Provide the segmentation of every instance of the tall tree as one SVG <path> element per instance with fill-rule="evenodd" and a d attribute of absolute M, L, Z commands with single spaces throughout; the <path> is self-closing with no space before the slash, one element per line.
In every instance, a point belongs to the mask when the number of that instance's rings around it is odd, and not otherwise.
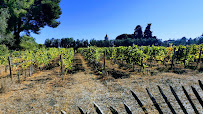
<path fill-rule="evenodd" d="M 150 29 L 151 28 L 151 24 L 152 23 L 148 24 L 145 30 L 144 34 L 144 38 L 148 38 L 146 39 L 151 38 L 152 38 L 152 33 Z"/>
<path fill-rule="evenodd" d="M 1 0 L 0 4 L 0 8 L 8 8 L 11 16 L 10 17 L 8 20 L 8 26 L 7 30 L 12 32 L 14 34 L 15 42 L 16 46 L 19 47 L 20 41 L 20 34 L 21 32 L 25 32 L 28 36 L 32 32 L 38 34 L 39 34 L 40 29 L 44 27 L 45 26 L 53 27 L 54 28 L 56 27 L 61 23 L 56 20 L 56 18 L 57 20 L 62 13 L 62 12 L 59 6 L 60 0 Z"/>
<path fill-rule="evenodd" d="M 53 43 L 53 45 L 55 48 L 59 48 L 60 44 L 60 40 L 59 39 L 55 39 Z"/>
<path fill-rule="evenodd" d="M 137 38 L 143 38 L 143 36 L 142 27 L 139 25 L 138 24 L 134 30 L 134 37 Z"/>
<path fill-rule="evenodd" d="M 8 12 L 8 9 L 6 8 L 1 8 L 0 11 L 0 38 L 3 38 L 6 32 L 6 29 L 8 25 L 7 23 L 8 19 L 10 16 Z"/>
<path fill-rule="evenodd" d="M 38 48 L 38 44 L 36 43 L 34 38 L 32 37 L 30 37 L 25 35 L 21 37 L 21 41 L 20 45 L 22 49 L 34 49 Z"/>
<path fill-rule="evenodd" d="M 44 45 L 47 47 L 51 47 L 52 42 L 50 41 L 52 40 L 46 39 Z"/>
<path fill-rule="evenodd" d="M 12 46 L 13 46 L 14 42 L 13 44 L 14 40 L 13 42 L 13 36 L 11 32 L 7 32 L 6 30 L 8 26 L 8 20 L 10 16 L 9 11 L 8 13 L 8 8 L 0 8 L 0 44 L 4 44 L 9 47 Z"/>

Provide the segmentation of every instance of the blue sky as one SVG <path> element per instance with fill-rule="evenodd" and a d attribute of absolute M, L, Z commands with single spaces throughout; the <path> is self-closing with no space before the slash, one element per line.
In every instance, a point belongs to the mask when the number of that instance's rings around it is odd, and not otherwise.
<path fill-rule="evenodd" d="M 184 36 L 188 38 L 194 38 L 200 36 L 203 32 L 203 10 L 202 3 L 203 5 L 203 0 L 61 0 L 60 6 L 62 10 L 62 14 L 59 20 L 62 23 L 56 28 L 52 28 L 48 27 L 42 28 L 40 35 L 30 34 L 35 38 L 37 43 L 44 43 L 45 39 L 50 38 L 67 38 L 72 37 L 75 39 L 92 39 L 103 40 L 107 33 L 110 39 L 115 39 L 119 35 L 125 33 L 131 34 L 134 32 L 134 28 L 138 25 L 142 25 L 143 32 L 148 23 L 152 23 L 151 30 L 153 33 L 153 35 L 160 39 L 164 40 L 181 38 Z"/>

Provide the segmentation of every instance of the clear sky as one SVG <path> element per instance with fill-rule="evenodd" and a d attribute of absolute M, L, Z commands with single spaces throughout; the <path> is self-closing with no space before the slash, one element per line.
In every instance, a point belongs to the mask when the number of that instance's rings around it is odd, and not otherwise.
<path fill-rule="evenodd" d="M 62 14 L 59 20 L 62 23 L 56 28 L 52 28 L 48 27 L 42 28 L 40 35 L 30 34 L 35 38 L 37 43 L 44 43 L 45 39 L 50 38 L 67 38 L 72 37 L 76 40 L 77 39 L 92 39 L 103 40 L 107 33 L 110 39 L 115 39 L 119 35 L 125 33 L 131 34 L 134 32 L 134 28 L 138 25 L 142 26 L 143 32 L 148 23 L 152 23 L 151 30 L 153 35 L 160 39 L 164 40 L 181 38 L 184 36 L 188 38 L 194 38 L 202 35 L 203 31 L 203 0 L 61 0 L 60 6 L 62 10 Z"/>

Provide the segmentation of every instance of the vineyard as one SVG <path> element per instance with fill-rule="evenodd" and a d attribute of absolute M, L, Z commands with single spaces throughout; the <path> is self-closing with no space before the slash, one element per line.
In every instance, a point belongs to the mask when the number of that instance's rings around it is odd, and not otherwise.
<path fill-rule="evenodd" d="M 79 52 L 84 56 L 86 60 L 94 66 L 96 70 L 101 73 L 105 68 L 105 67 L 101 65 L 111 64 L 109 65 L 114 65 L 113 68 L 115 68 L 117 64 L 118 69 L 124 69 L 125 71 L 134 72 L 140 72 L 149 74 L 153 74 L 155 72 L 167 72 L 182 73 L 186 72 L 186 69 L 197 70 L 201 71 L 201 67 L 200 62 L 202 62 L 202 45 L 178 46 L 163 47 L 159 46 L 140 46 L 132 45 L 134 46 L 125 47 L 119 46 L 121 47 L 107 47 L 103 48 L 93 47 L 83 48 L 79 48 Z M 102 62 L 103 60 L 107 62 Z"/>
<path fill-rule="evenodd" d="M 66 73 L 71 69 L 72 65 L 72 61 L 74 54 L 73 50 L 72 48 L 68 49 L 63 48 L 61 49 L 53 48 L 47 49 L 43 48 L 37 50 L 15 51 L 9 54 L 2 56 L 0 56 L 0 63 L 1 69 L 0 73 L 5 72 L 7 72 L 8 68 L 8 67 L 13 69 L 9 72 L 12 79 L 12 71 L 27 71 L 25 70 L 29 69 L 31 73 L 31 70 L 35 69 L 35 68 L 40 70 L 45 69 L 46 69 L 49 67 L 51 67 L 51 62 L 56 59 L 59 58 L 60 55 L 64 55 L 63 56 L 62 60 L 64 64 L 65 73 Z M 58 64 L 61 64 L 61 61 L 59 61 Z M 6 70 L 2 70 L 3 67 Z"/>
<path fill-rule="evenodd" d="M 110 47 L 100 48 L 96 47 L 80 48 L 78 50 L 79 54 L 80 52 L 88 62 L 93 65 L 93 66 L 100 75 L 106 69 L 106 64 L 115 65 L 115 69 L 117 64 L 118 69 L 122 69 L 126 70 L 130 72 L 139 72 L 153 74 L 156 70 L 157 72 L 164 71 L 169 71 L 180 73 L 185 72 L 185 69 L 197 70 L 201 71 L 201 63 L 203 59 L 202 50 L 202 45 L 178 46 L 163 47 L 159 46 L 140 46 L 132 45 L 134 46 L 124 47 L 123 46 L 117 47 Z M 0 56 L 0 68 L 4 68 L 6 72 L 10 66 L 15 71 L 20 69 L 23 70 L 30 69 L 34 67 L 42 70 L 42 69 L 46 67 L 50 67 L 50 62 L 55 59 L 61 55 L 64 55 L 58 63 L 60 66 L 63 60 L 63 65 L 65 72 L 63 73 L 67 74 L 67 72 L 71 70 L 72 66 L 72 61 L 74 56 L 74 52 L 72 48 L 68 49 L 62 48 L 51 48 L 47 49 L 43 48 L 37 50 L 15 51 L 5 55 Z M 1 69 L 0 73 L 4 71 Z M 11 64 L 9 67 L 9 62 Z"/>
<path fill-rule="evenodd" d="M 88 113 L 96 113 L 94 109 L 96 103 L 104 113 L 111 113 L 115 108 L 117 112 L 124 113 L 128 109 L 133 113 L 142 113 L 142 107 L 139 106 L 130 92 L 136 91 L 136 94 L 145 106 L 149 113 L 158 113 L 158 109 L 152 108 L 154 103 L 151 99 L 147 97 L 150 91 L 152 95 L 157 96 L 156 100 L 161 102 L 156 103 L 164 113 L 170 112 L 170 110 L 161 98 L 157 88 L 157 84 L 162 88 L 169 101 L 177 113 L 183 113 L 176 101 L 173 97 L 173 93 L 167 92 L 172 86 L 176 92 L 176 96 L 179 96 L 188 113 L 194 113 L 193 109 L 194 106 L 190 106 L 186 96 L 184 96 L 182 91 L 179 90 L 182 84 L 189 93 L 192 93 L 190 86 L 195 87 L 201 98 L 203 93 L 198 83 L 198 80 L 203 80 L 201 72 L 203 68 L 202 63 L 203 58 L 202 51 L 202 45 L 174 46 L 170 45 L 169 47 L 153 46 L 140 46 L 134 45 L 127 47 L 103 47 L 103 48 L 91 46 L 86 48 L 78 48 L 75 52 L 73 48 L 43 48 L 35 50 L 15 51 L 0 56 L 0 76 L 1 80 L 0 93 L 0 102 L 3 102 L 0 106 L 0 113 L 54 113 L 59 113 L 63 110 L 68 113 L 80 113 L 80 109 Z M 194 112 L 203 112 L 203 110 L 195 95 L 190 94 L 190 97 L 194 103 L 196 111 Z M 145 90 L 147 87 L 147 93 Z"/>

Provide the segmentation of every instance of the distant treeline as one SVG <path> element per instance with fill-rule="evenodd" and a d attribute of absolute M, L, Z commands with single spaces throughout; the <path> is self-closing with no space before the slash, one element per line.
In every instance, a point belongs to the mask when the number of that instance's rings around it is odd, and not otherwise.
<path fill-rule="evenodd" d="M 189 39 L 185 37 L 175 40 L 167 40 L 162 42 L 162 41 L 155 36 L 152 35 L 151 27 L 151 23 L 147 25 L 144 32 L 142 31 L 142 27 L 139 25 L 136 26 L 133 34 L 122 34 L 117 36 L 115 40 L 109 40 L 108 36 L 106 35 L 104 39 L 105 40 L 97 40 L 93 39 L 89 41 L 87 40 L 78 40 L 80 39 L 74 40 L 73 38 L 69 38 L 55 39 L 54 38 L 45 40 L 45 46 L 48 47 L 57 47 L 68 48 L 72 47 L 75 48 L 91 46 L 104 47 L 109 47 L 116 46 L 114 47 L 123 46 L 133 46 L 133 44 L 140 46 L 147 46 L 151 45 L 158 46 L 168 46 L 171 44 L 178 46 L 176 45 L 186 45 L 195 44 L 199 44 L 203 43 L 203 35 L 199 37 L 194 39 L 190 38 Z"/>
<path fill-rule="evenodd" d="M 181 45 L 185 45 L 198 44 L 202 44 L 203 42 L 203 33 L 201 36 L 193 39 L 191 38 L 182 37 L 182 38 L 175 40 L 167 40 L 162 42 L 162 46 L 166 46 L 166 47 L 170 45 L 168 44 L 172 44 L 176 46 Z"/>
<path fill-rule="evenodd" d="M 115 40 L 107 40 L 109 39 L 107 35 L 105 36 L 105 40 L 97 40 L 93 39 L 88 42 L 88 40 L 76 40 L 76 41 L 72 38 L 67 38 L 57 39 L 51 38 L 53 39 L 46 39 L 45 44 L 46 47 L 61 47 L 65 48 L 74 47 L 74 48 L 81 47 L 93 46 L 102 47 L 121 46 L 131 46 L 134 44 L 139 46 L 143 46 L 154 45 L 158 46 L 162 44 L 161 40 L 157 39 L 156 36 L 152 36 L 152 31 L 150 30 L 151 26 L 151 22 L 150 24 L 148 24 L 143 34 L 142 29 L 143 28 L 139 25 L 137 25 L 135 29 L 133 34 L 122 34 L 118 36 L 117 36 Z"/>
<path fill-rule="evenodd" d="M 143 45 L 141 46 L 153 45 L 160 46 L 162 44 L 161 40 L 156 39 L 152 38 L 146 39 L 133 39 L 129 38 L 120 40 L 97 40 L 93 39 L 89 41 L 87 40 L 75 40 L 72 38 L 67 38 L 57 39 L 51 38 L 53 39 L 46 39 L 44 45 L 47 47 L 54 47 L 58 48 L 56 47 L 68 48 L 72 47 L 75 48 L 82 47 L 93 46 L 102 47 L 123 46 L 132 46 L 134 44 L 139 46 Z"/>
<path fill-rule="evenodd" d="M 172 42 L 172 44 L 177 46 L 178 45 L 186 45 L 195 44 L 199 44 L 203 43 L 203 36 L 201 36 L 199 37 L 194 39 L 190 38 L 189 39 L 185 37 L 175 40 L 167 40 L 162 42 L 160 39 L 151 38 L 145 39 L 133 39 L 129 38 L 120 40 L 97 40 L 93 39 L 89 41 L 87 40 L 78 40 L 80 39 L 74 40 L 73 38 L 69 38 L 55 39 L 54 38 L 50 39 L 46 39 L 44 45 L 47 47 L 59 47 L 68 48 L 72 47 L 75 48 L 91 46 L 103 47 L 120 46 L 131 46 L 134 44 L 140 46 L 146 46 L 150 45 L 161 46 L 169 46 Z"/>

